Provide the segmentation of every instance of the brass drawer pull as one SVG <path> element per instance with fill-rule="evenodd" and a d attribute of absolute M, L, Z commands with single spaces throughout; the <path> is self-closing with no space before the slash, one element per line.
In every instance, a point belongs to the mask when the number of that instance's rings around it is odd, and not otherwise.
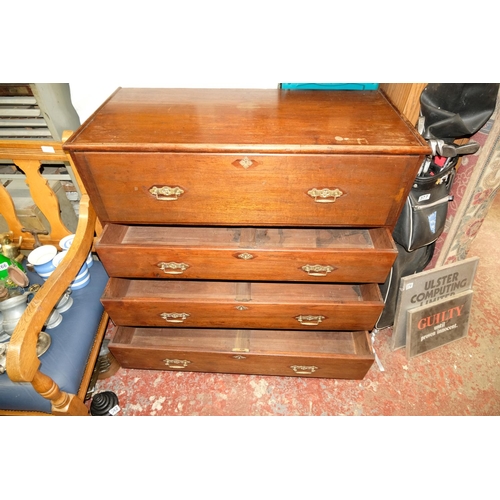
<path fill-rule="evenodd" d="M 315 371 L 319 369 L 318 367 L 314 366 L 310 366 L 292 365 L 294 366 L 290 366 L 290 367 L 296 374 L 305 375 L 314 373 Z"/>
<path fill-rule="evenodd" d="M 338 198 L 344 194 L 344 192 L 337 188 L 333 189 L 325 188 L 320 189 L 314 188 L 306 193 L 313 198 L 315 202 L 322 203 L 331 203 L 335 202 L 337 198 Z"/>
<path fill-rule="evenodd" d="M 305 326 L 316 326 L 320 323 L 325 319 L 326 319 L 325 316 L 319 315 L 315 316 L 313 315 L 309 315 L 303 316 L 304 315 L 300 315 L 294 318 L 300 323 Z"/>
<path fill-rule="evenodd" d="M 181 323 L 185 321 L 190 315 L 191 314 L 185 313 L 161 313 L 160 315 L 166 322 L 175 323 Z"/>
<path fill-rule="evenodd" d="M 302 270 L 311 276 L 319 276 L 317 277 L 325 276 L 329 273 L 336 269 L 335 267 L 328 265 L 325 266 L 321 265 L 314 265 L 309 264 L 302 266 Z"/>
<path fill-rule="evenodd" d="M 167 367 L 175 369 L 182 369 L 187 367 L 187 366 L 192 362 L 188 360 L 168 359 L 168 358 L 163 360 L 163 361 Z"/>
<path fill-rule="evenodd" d="M 166 273 L 164 274 L 168 274 L 175 275 L 181 274 L 190 267 L 189 265 L 184 263 L 168 262 L 160 262 L 156 265 Z"/>
<path fill-rule="evenodd" d="M 177 186 L 173 187 L 165 186 L 154 186 L 149 189 L 150 193 L 155 196 L 157 200 L 162 201 L 175 201 L 184 193 L 183 189 Z"/>

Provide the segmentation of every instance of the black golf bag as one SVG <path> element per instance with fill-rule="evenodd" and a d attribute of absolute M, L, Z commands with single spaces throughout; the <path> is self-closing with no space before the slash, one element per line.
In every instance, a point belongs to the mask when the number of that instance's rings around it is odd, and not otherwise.
<path fill-rule="evenodd" d="M 473 140 L 461 145 L 454 142 L 460 138 L 469 138 L 485 124 L 491 116 L 495 108 L 499 88 L 499 84 L 428 84 L 420 96 L 420 115 L 418 125 L 419 132 L 432 149 L 432 154 L 426 157 L 420 168 L 404 207 L 393 232 L 398 251 L 398 256 L 385 283 L 379 286 L 386 305 L 376 325 L 376 330 L 393 326 L 396 306 L 401 278 L 424 270 L 432 259 L 436 241 L 444 230 L 448 209 L 448 204 L 452 199 L 450 192 L 455 175 L 458 160 L 461 156 L 475 153 L 479 148 L 479 144 Z"/>

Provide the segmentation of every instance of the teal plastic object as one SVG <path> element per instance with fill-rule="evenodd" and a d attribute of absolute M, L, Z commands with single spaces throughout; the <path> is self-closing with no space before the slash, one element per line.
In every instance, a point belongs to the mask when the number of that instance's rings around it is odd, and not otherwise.
<path fill-rule="evenodd" d="M 280 86 L 281 89 L 292 90 L 377 90 L 379 83 L 281 83 Z"/>

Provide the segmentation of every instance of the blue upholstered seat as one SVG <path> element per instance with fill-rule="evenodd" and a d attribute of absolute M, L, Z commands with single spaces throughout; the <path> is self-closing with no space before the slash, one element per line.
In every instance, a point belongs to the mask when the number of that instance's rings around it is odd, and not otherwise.
<path fill-rule="evenodd" d="M 79 290 L 72 291 L 73 304 L 70 309 L 62 314 L 63 318 L 62 322 L 56 327 L 47 331 L 52 340 L 49 349 L 39 358 L 41 363 L 40 371 L 53 379 L 62 391 L 73 394 L 78 392 L 87 362 L 103 312 L 100 299 L 108 279 L 108 275 L 99 261 L 95 261 L 90 269 L 91 279 L 89 285 Z M 8 374 L 4 373 L 0 378 L 0 409 L 6 410 L 51 412 L 51 403 L 36 392 L 29 383 L 14 383 L 8 378 Z M 38 276 L 30 273 L 30 283 L 42 282 Z"/>

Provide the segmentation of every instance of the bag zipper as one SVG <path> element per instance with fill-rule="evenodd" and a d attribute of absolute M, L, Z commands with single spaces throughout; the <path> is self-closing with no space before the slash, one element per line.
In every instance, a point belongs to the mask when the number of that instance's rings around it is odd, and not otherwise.
<path fill-rule="evenodd" d="M 425 205 L 416 205 L 411 208 L 415 211 L 420 210 L 422 210 L 428 208 L 433 207 L 437 205 L 452 201 L 453 197 L 449 195 L 447 195 L 447 196 L 436 201 Z"/>

